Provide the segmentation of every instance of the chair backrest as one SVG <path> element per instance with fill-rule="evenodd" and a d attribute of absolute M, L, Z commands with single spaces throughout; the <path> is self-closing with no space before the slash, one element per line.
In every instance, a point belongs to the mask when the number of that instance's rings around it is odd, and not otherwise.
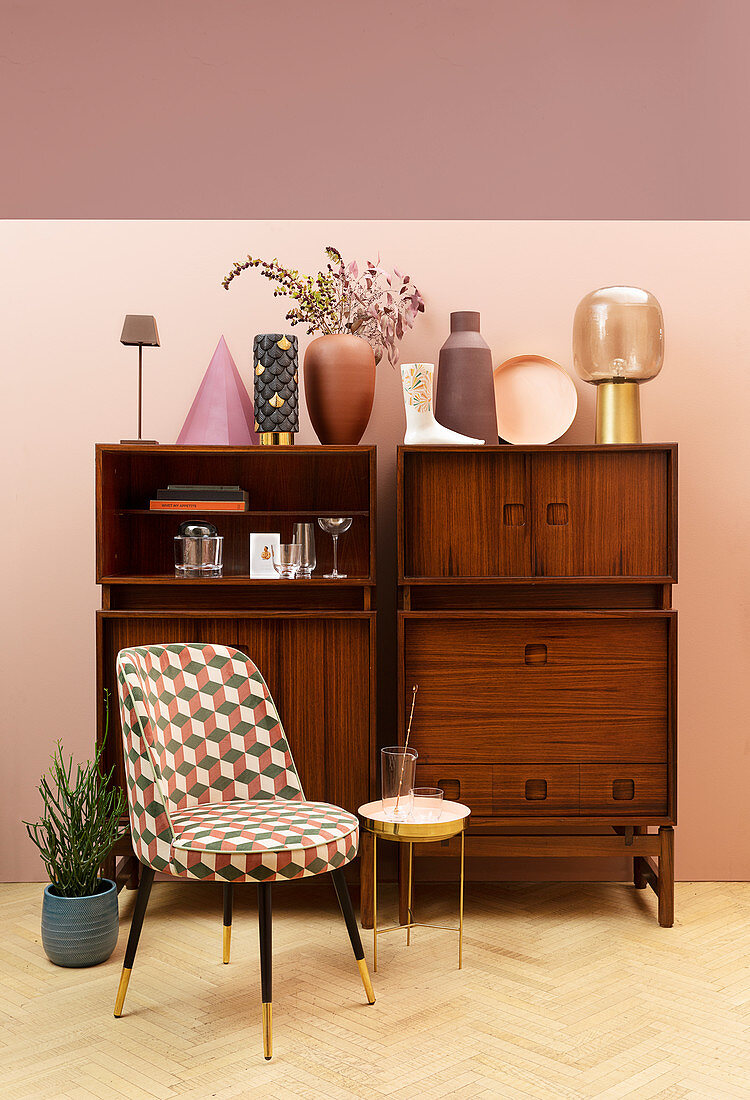
<path fill-rule="evenodd" d="M 116 660 L 131 822 L 137 855 L 155 867 L 168 860 L 171 835 L 169 811 L 236 799 L 303 799 L 302 789 L 279 717 L 263 677 L 248 656 L 227 646 L 176 644 L 124 648 Z"/>

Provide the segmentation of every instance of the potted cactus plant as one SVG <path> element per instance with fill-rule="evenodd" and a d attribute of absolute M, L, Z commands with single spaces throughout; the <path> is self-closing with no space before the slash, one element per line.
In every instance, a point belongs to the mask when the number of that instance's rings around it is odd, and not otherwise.
<path fill-rule="evenodd" d="M 109 853 L 118 835 L 119 821 L 125 807 L 122 790 L 111 786 L 112 770 L 105 776 L 101 769 L 103 742 L 92 759 L 74 768 L 72 756 L 65 760 L 62 745 L 58 740 L 49 770 L 42 777 L 39 788 L 44 806 L 38 822 L 24 822 L 29 835 L 39 850 L 50 880 L 44 891 L 42 909 L 42 942 L 48 958 L 57 965 L 69 967 L 93 966 L 108 959 L 117 943 L 119 923 L 116 883 L 100 876 L 101 864 Z"/>
<path fill-rule="evenodd" d="M 275 259 L 267 261 L 248 255 L 247 260 L 236 262 L 221 283 L 227 290 L 235 278 L 250 268 L 260 268 L 260 274 L 275 284 L 274 295 L 291 298 L 293 304 L 285 318 L 293 325 L 305 324 L 309 335 L 321 334 L 308 345 L 304 360 L 304 380 L 307 408 L 316 433 L 322 444 L 357 444 L 365 431 L 373 406 L 376 366 L 385 355 L 393 367 L 399 359 L 398 343 L 425 307 L 422 297 L 410 277 L 397 269 L 387 270 L 377 261 L 368 261 L 360 268 L 356 261 L 345 262 L 337 248 L 327 246 L 327 267 L 313 276 L 283 266 Z"/>

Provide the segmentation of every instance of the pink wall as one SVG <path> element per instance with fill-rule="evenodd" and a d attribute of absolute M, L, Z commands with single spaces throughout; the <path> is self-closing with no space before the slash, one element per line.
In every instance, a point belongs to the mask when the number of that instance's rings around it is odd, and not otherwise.
<path fill-rule="evenodd" d="M 197 217 L 742 218 L 750 211 L 750 147 L 744 139 L 750 72 L 746 58 L 750 11 L 746 0 L 630 0 L 413 0 L 403 3 L 279 0 L 136 0 L 107 4 L 97 0 L 1 0 L 0 96 L 7 109 L 1 135 L 5 166 L 0 182 L 0 213 L 12 217 Z"/>
<path fill-rule="evenodd" d="M 584 292 L 616 281 L 644 285 L 660 298 L 666 319 L 667 353 L 663 374 L 642 391 L 645 439 L 680 443 L 680 579 L 675 601 L 680 611 L 680 793 L 677 870 L 682 879 L 750 879 L 750 818 L 746 810 L 750 736 L 746 702 L 750 648 L 748 621 L 750 322 L 747 275 L 750 223 L 674 222 L 36 222 L 7 222 L 0 227 L 5 422 L 2 431 L 5 545 L 1 775 L 2 879 L 42 878 L 40 866 L 18 820 L 38 812 L 35 784 L 57 736 L 76 754 L 91 751 L 94 703 L 94 607 L 93 445 L 134 433 L 135 355 L 117 342 L 124 312 L 153 312 L 158 320 L 163 348 L 145 353 L 145 431 L 165 443 L 174 441 L 220 334 L 224 335 L 246 381 L 253 333 L 283 325 L 283 307 L 265 281 L 248 272 L 227 294 L 220 286 L 221 275 L 248 250 L 278 256 L 304 269 L 315 268 L 327 242 L 363 259 L 374 253 L 410 272 L 425 295 L 428 311 L 403 344 L 404 359 L 435 359 L 452 308 L 478 308 L 496 361 L 524 351 L 540 352 L 570 367 L 572 312 Z M 365 440 L 379 445 L 382 533 L 379 571 L 384 601 L 392 583 L 393 459 L 404 428 L 399 378 L 386 366 L 379 368 L 375 410 Z M 593 390 L 579 383 L 579 415 L 567 439 L 589 443 L 593 433 Z M 302 440 L 313 440 L 304 410 Z"/>

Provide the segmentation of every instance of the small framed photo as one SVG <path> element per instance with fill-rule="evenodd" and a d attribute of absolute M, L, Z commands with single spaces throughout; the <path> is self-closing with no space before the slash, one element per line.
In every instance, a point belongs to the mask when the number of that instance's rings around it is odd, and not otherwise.
<path fill-rule="evenodd" d="M 278 575 L 274 569 L 272 560 L 271 551 L 273 547 L 277 552 L 280 545 L 280 533 L 274 533 L 252 532 L 250 536 L 250 567 L 249 574 L 251 578 L 278 579 Z"/>

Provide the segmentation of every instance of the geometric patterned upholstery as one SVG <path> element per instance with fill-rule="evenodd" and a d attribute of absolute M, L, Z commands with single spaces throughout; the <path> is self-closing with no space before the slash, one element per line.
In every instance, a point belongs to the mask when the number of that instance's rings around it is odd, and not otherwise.
<path fill-rule="evenodd" d="M 219 877 L 236 881 L 243 877 L 258 881 L 298 878 L 325 872 L 344 865 L 357 855 L 358 820 L 344 810 L 322 803 L 274 800 L 250 802 L 234 801 L 220 805 L 204 805 L 174 814 L 173 864 L 180 873 L 207 880 Z"/>
<path fill-rule="evenodd" d="M 354 816 L 327 804 L 306 802 L 279 717 L 263 677 L 250 659 L 235 649 L 217 645 L 191 645 L 179 643 L 128 648 L 117 654 L 117 671 L 131 829 L 136 856 L 145 864 L 171 874 L 205 880 L 268 881 L 309 876 L 344 865 L 357 855 L 358 823 Z"/>

